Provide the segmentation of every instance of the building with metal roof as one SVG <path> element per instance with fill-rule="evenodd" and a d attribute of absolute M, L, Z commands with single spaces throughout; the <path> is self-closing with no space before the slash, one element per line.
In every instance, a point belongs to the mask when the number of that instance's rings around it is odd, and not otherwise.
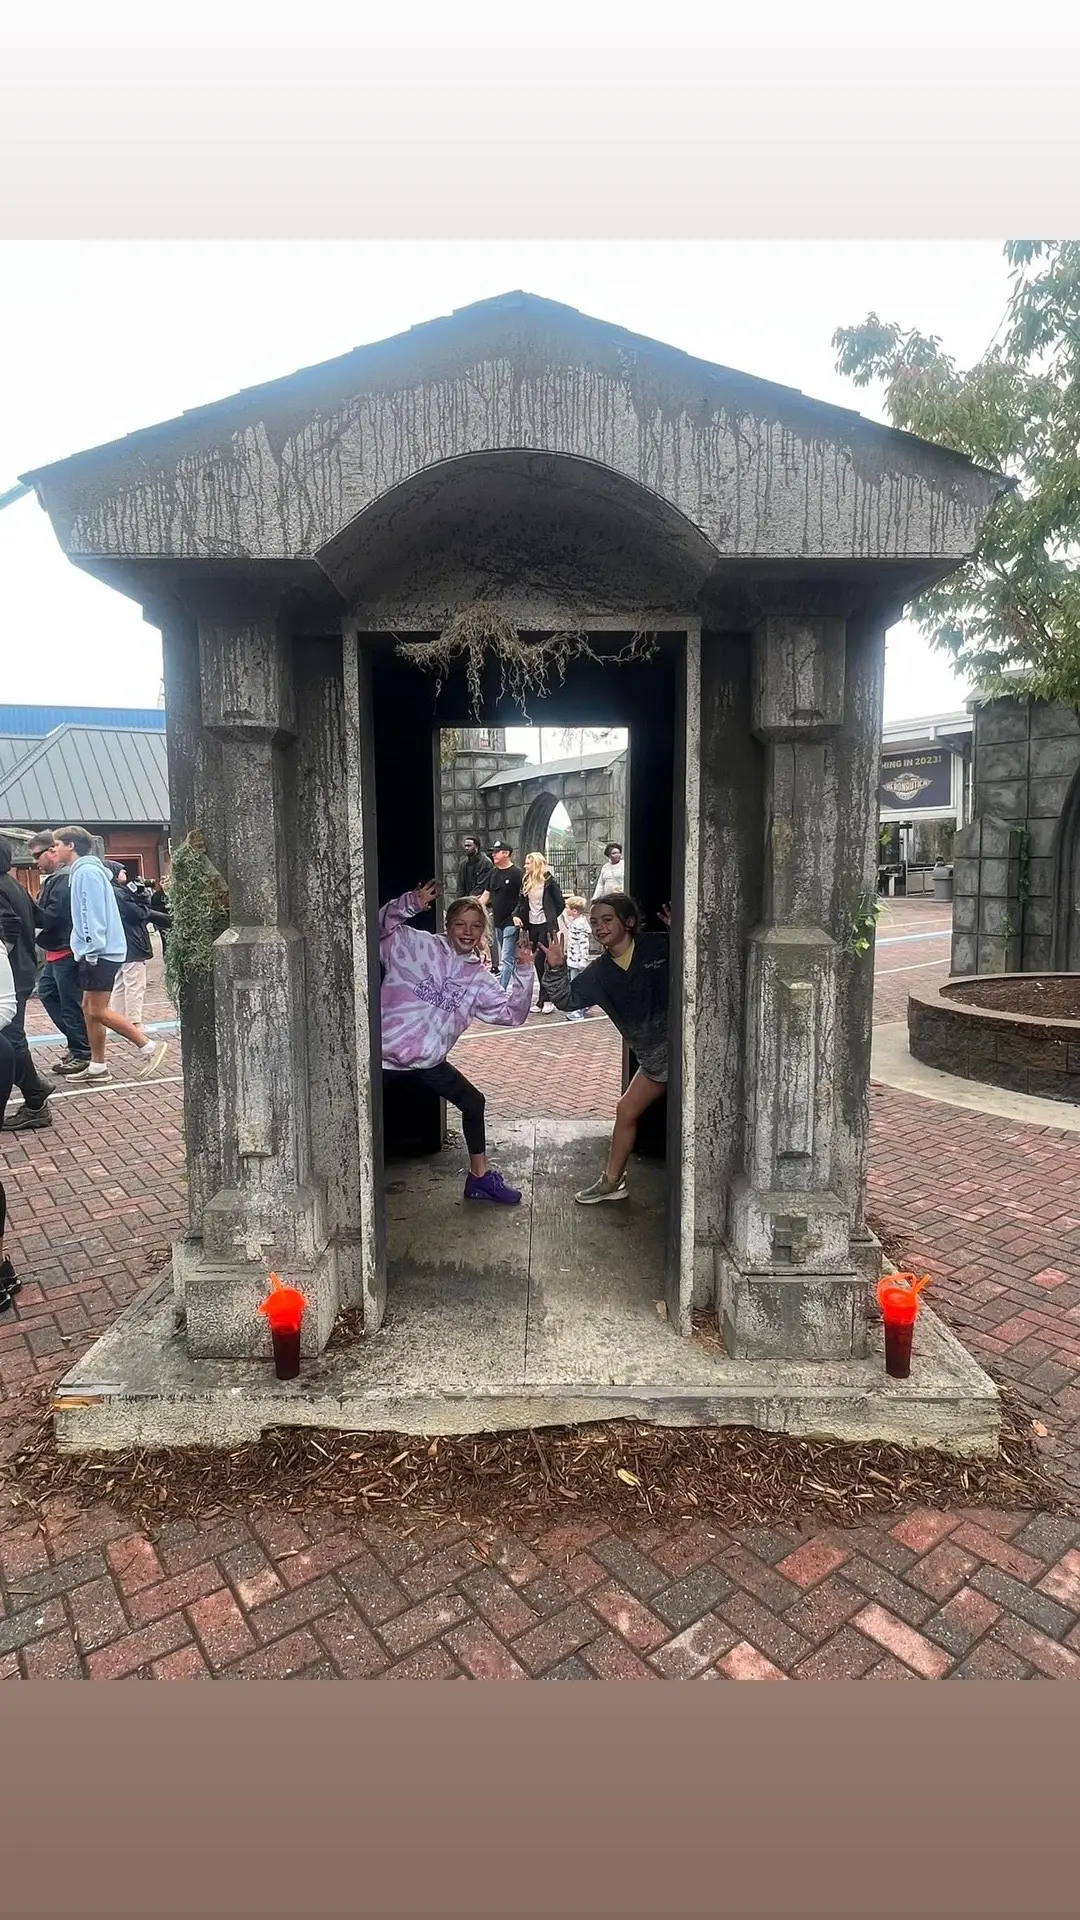
<path fill-rule="evenodd" d="M 0 736 L 25 737 L 40 739 L 62 726 L 72 724 L 99 727 L 117 727 L 164 732 L 166 727 L 165 708 L 131 709 L 119 707 L 49 706 L 0 703 Z"/>
<path fill-rule="evenodd" d="M 123 861 L 131 872 L 159 879 L 167 861 L 170 816 L 165 732 L 133 726 L 93 726 L 66 724 L 39 739 L 23 738 L 21 754 L 15 754 L 16 735 L 0 739 L 0 832 L 9 826 L 37 830 L 78 823 L 102 839 L 107 857 Z"/>

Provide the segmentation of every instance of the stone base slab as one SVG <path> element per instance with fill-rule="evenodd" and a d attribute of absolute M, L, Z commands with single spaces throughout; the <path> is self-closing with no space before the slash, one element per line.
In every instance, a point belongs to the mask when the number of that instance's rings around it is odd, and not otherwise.
<path fill-rule="evenodd" d="M 72 1453 L 188 1445 L 228 1448 L 251 1442 L 270 1429 L 290 1427 L 432 1436 L 500 1431 L 625 1419 L 672 1427 L 754 1426 L 760 1430 L 857 1442 L 879 1440 L 970 1456 L 994 1454 L 1000 1431 L 1000 1401 L 995 1385 L 927 1306 L 919 1313 L 910 1381 L 892 1383 L 884 1373 L 881 1325 L 869 1326 L 869 1355 L 865 1360 L 816 1364 L 731 1360 L 700 1341 L 683 1340 L 656 1320 L 656 1364 L 631 1383 L 604 1378 L 599 1366 L 590 1377 L 536 1383 L 516 1372 L 480 1374 L 472 1359 L 474 1386 L 448 1392 L 445 1380 L 469 1375 L 469 1321 L 462 1321 L 462 1353 L 418 1346 L 407 1324 L 390 1322 L 376 1334 L 308 1361 L 296 1382 L 278 1383 L 269 1361 L 193 1359 L 178 1325 L 171 1280 L 166 1276 L 134 1302 L 61 1382 L 52 1404 L 60 1449 Z M 666 1376 L 663 1361 L 669 1351 L 680 1357 Z"/>
<path fill-rule="evenodd" d="M 827 1274 L 773 1271 L 769 1274 L 746 1273 L 725 1250 L 716 1251 L 718 1318 L 726 1352 L 735 1360 L 781 1363 L 788 1360 L 821 1362 L 862 1358 L 866 1353 L 868 1284 L 852 1272 Z"/>
<path fill-rule="evenodd" d="M 272 1356 L 272 1340 L 267 1317 L 257 1310 L 269 1291 L 265 1267 L 223 1265 L 185 1248 L 184 1256 L 183 1307 L 185 1343 L 192 1359 L 269 1360 Z M 301 1356 L 313 1357 L 324 1351 L 339 1311 L 339 1290 L 335 1249 L 329 1248 L 311 1269 L 278 1271 L 283 1285 L 296 1287 L 308 1301 L 301 1328 Z"/>

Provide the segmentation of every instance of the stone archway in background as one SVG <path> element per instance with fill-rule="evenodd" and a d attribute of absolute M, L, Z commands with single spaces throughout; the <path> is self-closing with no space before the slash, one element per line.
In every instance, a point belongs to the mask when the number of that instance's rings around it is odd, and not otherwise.
<path fill-rule="evenodd" d="M 565 803 L 561 795 L 545 790 L 533 798 L 528 805 L 522 829 L 521 860 L 531 851 L 545 851 L 547 834 L 551 818 L 557 806 Z"/>

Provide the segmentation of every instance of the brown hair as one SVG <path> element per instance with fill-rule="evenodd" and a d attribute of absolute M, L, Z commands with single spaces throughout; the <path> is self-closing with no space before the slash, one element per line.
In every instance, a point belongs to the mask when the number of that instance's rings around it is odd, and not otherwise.
<path fill-rule="evenodd" d="M 74 825 L 64 827 L 58 830 L 54 840 L 72 848 L 78 856 L 84 857 L 93 851 L 93 838 L 84 827 Z"/>
<path fill-rule="evenodd" d="M 486 909 L 480 900 L 472 896 L 461 896 L 451 901 L 446 907 L 444 917 L 444 925 L 447 932 L 464 911 L 473 910 L 479 914 L 484 924 L 485 932 L 490 932 L 490 925 Z"/>

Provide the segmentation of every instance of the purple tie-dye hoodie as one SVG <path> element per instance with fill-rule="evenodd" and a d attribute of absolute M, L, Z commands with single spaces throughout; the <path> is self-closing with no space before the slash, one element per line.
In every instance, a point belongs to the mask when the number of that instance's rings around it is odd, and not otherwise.
<path fill-rule="evenodd" d="M 478 961 L 457 955 L 446 938 L 406 924 L 423 910 L 415 891 L 388 903 L 379 914 L 380 960 L 385 972 L 381 988 L 382 1064 L 389 1071 L 408 1071 L 442 1064 L 458 1038 L 475 1018 L 490 1024 L 515 1027 L 524 1024 L 530 1011 L 534 973 L 532 961 L 519 965 L 507 991 Z"/>

